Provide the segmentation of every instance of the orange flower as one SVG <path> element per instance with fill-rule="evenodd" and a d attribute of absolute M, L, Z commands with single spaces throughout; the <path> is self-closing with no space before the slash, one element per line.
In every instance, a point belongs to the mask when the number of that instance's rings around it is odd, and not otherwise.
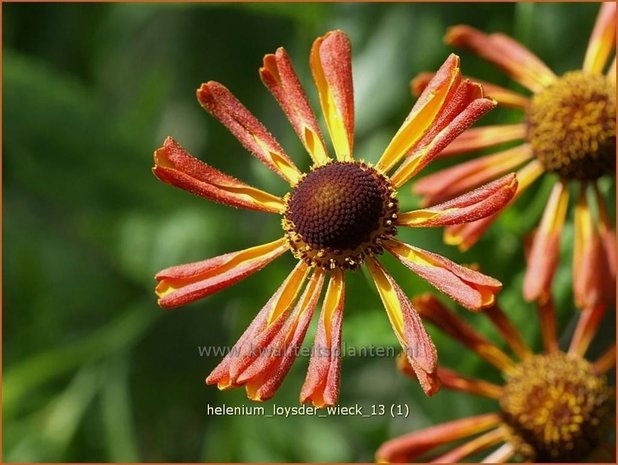
<path fill-rule="evenodd" d="M 487 35 L 473 28 L 461 25 L 451 28 L 446 35 L 447 43 L 469 49 L 497 66 L 534 94 L 530 98 L 488 83 L 481 82 L 486 92 L 502 105 L 523 110 L 522 123 L 474 128 L 466 131 L 441 153 L 440 157 L 448 157 L 494 146 L 506 142 L 524 140 L 521 145 L 458 164 L 425 177 L 415 184 L 414 190 L 423 196 L 426 204 L 443 201 L 519 167 L 518 175 L 519 185 L 515 199 L 543 173 L 556 173 L 558 177 L 532 244 L 531 257 L 524 281 L 524 295 L 529 300 L 542 299 L 549 292 L 559 256 L 560 237 L 567 213 L 569 198 L 568 184 L 572 181 L 579 185 L 579 195 L 575 209 L 575 239 L 573 269 L 573 288 L 578 309 L 592 308 L 599 304 L 612 305 L 615 293 L 615 232 L 597 185 L 599 177 L 615 174 L 616 130 L 616 63 L 615 54 L 606 76 L 602 74 L 611 55 L 615 40 L 616 2 L 606 2 L 602 6 L 588 46 L 582 69 L 558 77 L 534 55 L 520 44 L 501 34 Z M 475 222 L 447 227 L 444 240 L 465 251 L 478 240 L 498 215 L 492 215 Z M 423 72 L 412 83 L 413 92 L 421 92 L 433 75 Z M 599 213 L 594 217 L 591 209 Z M 587 198 L 591 192 L 594 200 Z"/>
<path fill-rule="evenodd" d="M 559 349 L 556 334 L 555 310 L 551 300 L 544 300 L 538 307 L 544 346 L 543 353 L 534 354 L 497 304 L 483 312 L 490 320 L 518 360 L 512 358 L 458 317 L 433 296 L 428 294 L 414 299 L 414 304 L 420 315 L 502 372 L 505 380 L 504 386 L 469 377 L 444 367 L 438 368 L 438 377 L 445 388 L 493 399 L 500 405 L 498 411 L 435 425 L 385 442 L 376 453 L 378 462 L 408 462 L 418 460 L 453 464 L 492 447 L 496 449 L 484 459 L 482 463 L 502 463 L 513 457 L 526 461 L 549 462 L 574 462 L 603 452 L 603 435 L 611 426 L 613 393 L 607 382 L 605 374 L 615 366 L 616 349 L 614 343 L 594 362 L 587 361 L 584 356 L 606 308 L 600 305 L 592 313 L 582 313 L 568 349 L 564 352 Z M 400 357 L 397 364 L 401 371 L 414 378 L 414 374 L 405 358 Z M 465 438 L 469 440 L 449 446 L 448 444 Z M 613 446 L 607 446 L 610 454 Z"/>
<path fill-rule="evenodd" d="M 451 54 L 428 85 L 375 166 L 353 159 L 354 115 L 350 42 L 342 31 L 333 31 L 315 40 L 311 52 L 310 63 L 326 123 L 337 159 L 330 159 L 321 131 L 285 49 L 266 55 L 259 76 L 279 103 L 314 162 L 310 172 L 302 174 L 266 128 L 221 84 L 210 81 L 199 88 L 196 95 L 201 105 L 232 132 L 244 147 L 290 184 L 291 191 L 282 198 L 256 189 L 195 159 L 170 137 L 155 153 L 154 173 L 161 180 L 218 203 L 281 215 L 283 235 L 273 242 L 191 264 L 171 267 L 156 274 L 158 302 L 164 308 L 176 307 L 210 295 L 258 271 L 289 249 L 299 263 L 249 326 L 235 346 L 205 381 L 222 389 L 244 385 L 250 399 L 261 401 L 273 396 L 291 366 L 299 350 L 327 278 L 328 282 L 308 372 L 299 400 L 319 406 L 336 404 L 339 390 L 340 350 L 346 271 L 355 270 L 365 263 L 376 285 L 398 339 L 427 394 L 437 391 L 437 357 L 435 348 L 407 297 L 376 258 L 386 250 L 413 271 L 472 311 L 491 305 L 502 284 L 492 278 L 458 265 L 442 257 L 396 240 L 397 226 L 436 227 L 476 220 L 495 213 L 511 199 L 518 185 L 514 173 L 449 201 L 423 209 L 400 214 L 395 192 L 483 114 L 495 106 L 493 101 L 483 97 L 481 86 L 461 78 L 458 57 Z"/>

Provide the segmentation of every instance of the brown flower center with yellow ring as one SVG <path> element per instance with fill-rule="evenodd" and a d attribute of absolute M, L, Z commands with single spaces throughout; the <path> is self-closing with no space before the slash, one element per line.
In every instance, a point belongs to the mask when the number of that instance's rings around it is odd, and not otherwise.
<path fill-rule="evenodd" d="M 290 247 L 295 256 L 313 266 L 319 266 L 325 269 L 357 269 L 367 256 L 383 253 L 382 242 L 397 234 L 394 224 L 398 211 L 398 206 L 394 191 L 387 178 L 363 162 L 333 162 L 315 168 L 303 177 L 290 193 L 285 196 L 286 208 L 282 223 Z"/>
<path fill-rule="evenodd" d="M 509 374 L 503 395 L 500 401 L 503 419 L 507 427 L 509 441 L 526 461 L 547 462 L 575 461 L 585 458 L 598 445 L 609 419 L 611 392 L 604 376 L 598 376 L 587 361 L 577 356 L 558 352 L 550 354 L 533 356 L 519 364 L 513 372 Z"/>
<path fill-rule="evenodd" d="M 568 179 L 593 180 L 603 175 L 615 172 L 616 133 L 616 88 L 602 75 L 595 75 L 577 71 L 565 74 L 544 90 L 533 97 L 528 115 L 528 139 L 537 158 L 547 170 L 555 172 Z"/>

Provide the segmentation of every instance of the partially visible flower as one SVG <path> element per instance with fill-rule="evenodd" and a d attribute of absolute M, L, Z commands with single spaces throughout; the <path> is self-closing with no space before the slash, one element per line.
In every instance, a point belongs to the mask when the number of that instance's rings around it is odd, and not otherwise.
<path fill-rule="evenodd" d="M 378 462 L 408 462 L 416 460 L 453 463 L 492 448 L 492 452 L 484 458 L 483 463 L 502 463 L 512 459 L 540 462 L 576 462 L 596 455 L 596 460 L 610 460 L 613 447 L 603 441 L 606 434 L 614 423 L 612 414 L 613 402 L 613 391 L 608 384 L 606 374 L 615 366 L 616 354 L 615 342 L 595 361 L 587 361 L 584 356 L 597 329 L 604 312 L 600 306 L 592 316 L 582 313 L 567 351 L 560 350 L 556 336 L 555 310 L 551 299 L 540 303 L 538 309 L 543 338 L 544 351 L 535 355 L 497 304 L 482 313 L 489 318 L 518 360 L 511 357 L 454 314 L 432 295 L 423 295 L 413 300 L 415 306 L 423 318 L 434 324 L 454 339 L 502 372 L 505 380 L 503 385 L 469 377 L 448 368 L 438 367 L 438 377 L 445 388 L 493 399 L 497 402 L 497 411 L 452 421 L 423 429 L 385 442 L 376 453 Z M 398 368 L 411 377 L 415 376 L 405 359 L 399 357 Z M 450 444 L 463 439 L 468 439 L 462 443 Z"/>
<path fill-rule="evenodd" d="M 331 160 L 315 117 L 285 49 L 266 55 L 259 76 L 283 109 L 314 163 L 310 172 L 302 174 L 270 133 L 223 85 L 210 81 L 196 91 L 200 104 L 231 131 L 246 149 L 291 185 L 291 191 L 282 198 L 256 189 L 195 159 L 170 137 L 155 153 L 154 174 L 163 181 L 218 203 L 281 215 L 283 235 L 276 241 L 195 263 L 168 268 L 157 274 L 159 305 L 169 309 L 200 299 L 235 283 L 256 272 L 289 249 L 299 262 L 228 354 L 205 380 L 223 389 L 245 385 L 248 397 L 259 402 L 273 396 L 293 363 L 326 282 L 328 281 L 307 376 L 299 398 L 320 407 L 337 403 L 340 381 L 340 349 L 346 272 L 366 265 L 385 307 L 392 326 L 426 394 L 433 394 L 439 387 L 436 380 L 437 356 L 434 346 L 406 295 L 376 258 L 386 250 L 407 267 L 470 310 L 479 310 L 492 304 L 501 284 L 496 280 L 456 264 L 443 257 L 396 240 L 397 227 L 436 227 L 473 221 L 495 213 L 511 199 L 518 185 L 513 173 L 447 202 L 400 214 L 395 192 L 463 131 L 496 104 L 483 96 L 481 86 L 461 77 L 458 57 L 451 54 L 433 78 L 374 167 L 353 157 L 354 115 L 350 42 L 342 31 L 333 31 L 314 41 L 309 61 L 337 160 Z"/>
<path fill-rule="evenodd" d="M 616 2 L 602 4 L 587 50 L 582 69 L 558 77 L 532 53 L 514 40 L 501 34 L 487 35 L 473 28 L 462 25 L 452 27 L 446 35 L 446 43 L 469 49 L 499 67 L 512 78 L 533 93 L 531 98 L 488 83 L 482 83 L 485 91 L 501 105 L 523 110 L 522 123 L 474 128 L 465 132 L 441 153 L 441 157 L 450 157 L 511 141 L 522 140 L 522 145 L 458 164 L 425 177 L 414 184 L 414 190 L 423 196 L 427 204 L 441 202 L 521 166 L 518 172 L 519 186 L 515 198 L 544 173 L 558 175 L 532 244 L 531 256 L 524 281 L 524 295 L 529 300 L 543 299 L 550 289 L 559 258 L 560 239 L 569 203 L 569 185 L 572 181 L 580 187 L 575 207 L 575 234 L 573 272 L 573 287 L 577 308 L 589 310 L 599 305 L 612 305 L 615 294 L 615 231 L 598 187 L 599 177 L 615 175 L 616 151 L 616 54 L 607 72 L 603 74 L 614 47 L 616 20 Z M 493 215 L 475 222 L 447 227 L 444 240 L 465 251 L 478 240 L 498 215 Z M 420 92 L 427 84 L 432 75 L 424 72 L 412 82 L 413 91 Z"/>

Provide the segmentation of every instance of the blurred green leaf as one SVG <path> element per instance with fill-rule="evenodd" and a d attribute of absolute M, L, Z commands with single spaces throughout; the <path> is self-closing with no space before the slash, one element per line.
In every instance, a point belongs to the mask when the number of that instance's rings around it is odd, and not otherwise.
<path fill-rule="evenodd" d="M 46 351 L 40 354 L 35 355 L 13 366 L 5 372 L 3 395 L 3 410 L 5 419 L 10 418 L 17 413 L 27 395 L 33 390 L 55 378 L 77 369 L 82 365 L 131 347 L 146 331 L 158 314 L 144 310 L 144 306 L 138 306 L 124 313 L 116 320 L 92 332 L 90 336 L 76 343 Z"/>

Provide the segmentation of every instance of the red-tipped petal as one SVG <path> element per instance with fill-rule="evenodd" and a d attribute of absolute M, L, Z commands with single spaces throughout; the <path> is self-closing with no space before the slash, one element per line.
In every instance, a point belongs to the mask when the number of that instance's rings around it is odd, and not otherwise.
<path fill-rule="evenodd" d="M 522 140 L 526 137 L 526 125 L 522 123 L 515 123 L 517 124 L 488 126 L 468 129 L 459 136 L 440 153 L 440 157 L 447 157 L 475 151 L 483 149 L 507 142 Z"/>
<path fill-rule="evenodd" d="M 410 152 L 432 126 L 444 106 L 453 95 L 459 86 L 461 79 L 458 56 L 451 54 L 440 68 L 432 80 L 423 92 L 380 158 L 375 168 L 385 173 L 389 171 L 405 156 Z"/>
<path fill-rule="evenodd" d="M 465 77 L 483 86 L 484 95 L 497 101 L 502 106 L 511 107 L 521 109 L 526 109 L 530 103 L 530 99 L 518 93 L 479 79 L 471 77 Z M 417 96 L 421 94 L 430 81 L 434 77 L 435 73 L 424 72 L 419 74 L 410 82 L 412 94 Z"/>
<path fill-rule="evenodd" d="M 397 224 L 401 226 L 416 227 L 434 227 L 465 223 L 475 221 L 493 214 L 505 207 L 513 197 L 517 189 L 517 180 L 515 174 L 512 173 L 444 203 L 432 206 L 421 210 L 417 210 L 402 214 L 397 218 Z"/>
<path fill-rule="evenodd" d="M 501 175 L 514 169 L 532 157 L 532 152 L 529 144 L 523 144 L 498 153 L 466 161 L 436 172 L 416 181 L 413 187 L 414 191 L 423 196 L 423 205 L 429 205 L 447 200 L 481 184 L 492 180 Z"/>
<path fill-rule="evenodd" d="M 587 49 L 583 65 L 583 71 L 598 74 L 602 73 L 607 62 L 611 52 L 615 45 L 616 27 L 616 2 L 610 2 L 602 3 Z"/>
<path fill-rule="evenodd" d="M 239 207 L 275 213 L 281 213 L 285 207 L 284 201 L 280 198 L 250 186 L 212 167 L 190 155 L 174 139 L 167 137 L 162 148 L 157 149 L 154 154 L 155 165 L 153 169 L 154 174 L 162 181 L 218 203 L 234 207 Z"/>
<path fill-rule="evenodd" d="M 300 403 L 310 401 L 314 406 L 319 408 L 336 404 L 339 396 L 341 353 L 341 336 L 345 289 L 344 273 L 338 270 L 333 270 L 322 308 L 313 347 L 306 378 L 300 394 Z"/>
<path fill-rule="evenodd" d="M 477 242 L 492 223 L 496 220 L 500 213 L 498 213 L 470 223 L 449 226 L 445 229 L 444 238 L 445 243 L 458 246 L 461 251 L 467 250 Z M 518 187 L 512 201 L 514 201 L 544 172 L 544 168 L 538 160 L 533 160 L 517 171 Z"/>
<path fill-rule="evenodd" d="M 607 259 L 607 265 L 611 274 L 611 278 L 615 283 L 616 277 L 616 236 L 615 229 L 609 217 L 604 199 L 603 198 L 596 182 L 594 185 L 594 191 L 596 203 L 599 214 L 599 233 L 602 239 Z"/>
<path fill-rule="evenodd" d="M 228 128 L 241 144 L 269 168 L 279 175 L 291 185 L 295 185 L 302 175 L 298 169 L 279 144 L 270 133 L 248 109 L 238 101 L 226 87 L 219 83 L 211 81 L 202 85 L 197 91 L 197 97 L 202 107 Z"/>
<path fill-rule="evenodd" d="M 549 199 L 539 228 L 535 236 L 529 256 L 527 269 L 524 280 L 524 296 L 528 301 L 537 300 L 549 292 L 559 257 L 559 246 L 561 234 L 565 219 L 568 205 L 568 187 L 560 180 L 554 187 Z"/>
<path fill-rule="evenodd" d="M 459 25 L 449 28 L 444 40 L 449 44 L 469 49 L 500 68 L 515 80 L 534 92 L 538 92 L 553 82 L 556 78 L 555 74 L 537 57 L 522 45 L 509 37 L 502 34 L 492 34 L 488 35 L 474 28 L 463 25 Z"/>
<path fill-rule="evenodd" d="M 329 159 L 321 132 L 306 95 L 287 53 L 284 48 L 278 48 L 275 54 L 265 55 L 263 62 L 263 66 L 260 70 L 260 76 L 263 82 L 278 102 L 288 118 L 295 131 L 315 163 L 319 165 L 326 163 Z"/>
<path fill-rule="evenodd" d="M 259 356 L 260 352 L 266 350 L 273 338 L 281 328 L 286 320 L 286 316 L 294 305 L 304 282 L 309 271 L 309 267 L 303 262 L 299 262 L 279 288 L 257 315 L 231 350 L 206 379 L 206 384 L 217 384 L 220 390 L 238 386 L 236 379 L 241 372 L 247 367 Z"/>
<path fill-rule="evenodd" d="M 500 424 L 501 420 L 499 414 L 491 413 L 457 420 L 429 427 L 388 441 L 382 444 L 376 453 L 376 461 L 380 463 L 389 462 L 393 463 L 404 462 L 410 462 L 418 458 L 423 454 L 437 447 L 490 429 Z"/>
<path fill-rule="evenodd" d="M 384 269 L 376 259 L 371 258 L 366 262 L 388 315 L 389 320 L 413 370 L 423 389 L 427 395 L 433 395 L 439 388 L 439 381 L 437 377 L 437 353 L 434 345 L 426 331 L 418 314 L 407 297 L 394 280 Z"/>
<path fill-rule="evenodd" d="M 269 399 L 275 394 L 296 358 L 304 338 L 322 290 L 325 274 L 323 270 L 316 268 L 295 308 L 287 318 L 284 324 L 269 344 L 249 366 L 237 377 L 236 382 L 245 385 L 248 398 L 255 401 L 263 401 Z"/>
<path fill-rule="evenodd" d="M 468 128 L 482 116 L 496 106 L 496 102 L 485 98 L 480 98 L 473 101 L 429 142 L 421 144 L 410 154 L 391 177 L 392 184 L 396 187 L 400 187 L 421 170 L 438 155 L 449 144 L 465 130 Z"/>
<path fill-rule="evenodd" d="M 581 309 L 593 308 L 599 305 L 611 305 L 615 300 L 615 281 L 603 242 L 593 218 L 586 199 L 586 186 L 582 184 L 579 197 L 575 209 L 575 239 L 573 261 L 573 289 L 576 306 Z"/>
<path fill-rule="evenodd" d="M 495 296 L 500 290 L 502 286 L 500 282 L 471 269 L 461 266 L 441 256 L 403 243 L 395 240 L 391 240 L 385 243 L 385 248 L 398 259 L 401 263 L 426 280 L 438 289 L 470 310 L 476 311 L 494 304 Z"/>
<path fill-rule="evenodd" d="M 158 273 L 155 278 L 159 282 L 156 288 L 159 305 L 164 308 L 172 308 L 186 304 L 207 296 L 228 287 L 258 271 L 282 254 L 288 249 L 287 241 L 283 238 L 270 243 L 239 251 L 226 254 L 199 262 L 175 266 L 165 269 Z"/>
<path fill-rule="evenodd" d="M 318 92 L 321 106 L 337 157 L 339 161 L 351 160 L 353 153 L 354 121 L 354 100 L 351 61 L 351 44 L 346 34 L 336 29 L 315 40 L 311 50 L 310 59 L 310 65 Z"/>

